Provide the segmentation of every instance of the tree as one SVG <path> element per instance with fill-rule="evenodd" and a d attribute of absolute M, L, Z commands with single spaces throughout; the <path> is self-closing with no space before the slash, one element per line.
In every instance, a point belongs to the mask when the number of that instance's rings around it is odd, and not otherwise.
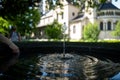
<path fill-rule="evenodd" d="M 60 34 L 61 36 L 62 32 L 61 26 L 63 26 L 56 21 L 58 20 L 56 20 L 51 24 L 46 26 L 48 27 L 45 29 L 45 32 L 49 39 L 60 39 Z"/>
<path fill-rule="evenodd" d="M 0 16 L 10 23 L 9 25 L 14 25 L 12 26 L 16 25 L 17 26 L 17 30 L 23 35 L 25 35 L 25 33 L 29 33 L 33 32 L 36 27 L 36 25 L 40 19 L 40 14 L 38 10 L 39 9 L 36 9 L 34 8 L 39 6 L 35 4 L 38 3 L 39 3 L 40 0 L 0 0 Z M 31 7 L 32 7 L 32 9 L 28 9 Z"/>
<path fill-rule="evenodd" d="M 89 4 L 88 7 L 97 7 L 101 4 L 106 2 L 107 0 L 66 0 L 67 2 L 74 5 L 75 6 L 79 7 L 80 11 L 85 7 L 85 2 L 88 1 Z M 46 0 L 47 5 L 49 6 L 48 9 L 49 10 L 53 9 L 57 6 L 58 6 L 62 7 L 63 5 L 61 2 L 61 0 Z M 53 1 L 54 1 L 54 2 L 53 3 Z"/>
<path fill-rule="evenodd" d="M 4 35 L 8 34 L 9 30 L 9 25 L 10 25 L 8 21 L 7 21 L 1 17 L 0 18 L 0 33 L 4 34 Z"/>
<path fill-rule="evenodd" d="M 33 6 L 35 7 L 36 5 L 35 4 L 40 2 L 42 0 L 0 0 L 0 16 L 1 16 L 6 19 L 7 17 L 7 19 L 11 19 L 12 21 L 12 18 L 17 16 L 19 14 L 23 14 L 27 11 L 29 10 L 28 7 Z"/>
<path fill-rule="evenodd" d="M 104 3 L 108 0 L 99 0 L 99 2 Z"/>
<path fill-rule="evenodd" d="M 38 3 L 39 3 L 43 0 L 0 0 L 0 16 L 1 16 L 6 19 L 7 17 L 7 19 L 11 19 L 12 21 L 12 18 L 17 16 L 19 14 L 23 14 L 30 9 L 27 8 L 31 6 L 34 7 L 38 7 L 39 6 Z M 67 0 L 68 2 L 78 6 L 80 6 L 81 9 L 82 7 L 83 9 L 84 5 L 83 3 L 87 0 L 75 0 L 77 1 L 73 0 Z M 48 8 L 53 9 L 55 6 L 60 5 L 61 6 L 60 0 L 55 0 L 54 1 L 56 1 L 56 4 L 54 5 L 53 0 L 49 0 L 45 0 L 47 1 L 49 6 L 51 6 Z M 94 0 L 89 0 L 90 5 L 92 6 L 97 4 L 98 5 L 96 2 L 98 1 Z M 106 1 L 107 0 L 98 0 L 102 3 Z M 37 6 L 36 4 L 37 2 Z"/>
<path fill-rule="evenodd" d="M 114 36 L 119 36 L 120 38 L 120 21 L 118 21 L 116 27 L 115 25 L 115 30 L 112 32 Z"/>
<path fill-rule="evenodd" d="M 98 40 L 98 36 L 100 31 L 98 27 L 98 24 L 97 23 L 93 24 L 92 23 L 88 23 L 84 28 L 83 37 L 85 40 L 92 41 L 97 41 Z"/>
<path fill-rule="evenodd" d="M 36 30 L 36 25 L 37 25 L 40 19 L 40 14 L 38 9 L 28 9 L 30 10 L 25 13 L 26 14 L 22 14 L 16 15 L 18 16 L 14 18 L 13 21 L 11 21 L 12 24 L 17 26 L 17 30 L 21 33 L 21 35 L 25 36 L 23 35 L 27 34 L 32 34 L 30 33 L 34 32 L 35 28 Z"/>

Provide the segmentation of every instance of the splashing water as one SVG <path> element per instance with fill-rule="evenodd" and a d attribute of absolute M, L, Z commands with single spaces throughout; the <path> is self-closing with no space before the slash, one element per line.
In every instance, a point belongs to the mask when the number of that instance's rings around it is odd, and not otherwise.
<path fill-rule="evenodd" d="M 109 76 L 113 76 L 114 74 L 119 72 L 120 70 L 120 64 L 114 63 L 111 61 L 106 61 L 98 60 L 97 58 L 90 56 L 82 56 L 75 54 L 70 54 L 66 53 L 66 56 L 71 58 L 67 59 L 60 58 L 63 57 L 62 54 L 52 54 L 45 56 L 41 58 L 40 57 L 39 63 L 37 63 L 40 67 L 40 69 L 41 67 L 40 72 L 43 74 L 38 77 L 41 78 L 43 80 L 47 79 L 48 80 L 53 80 L 51 79 L 58 80 L 89 80 L 93 79 L 93 80 L 97 79 L 101 79 L 101 80 L 111 77 Z"/>

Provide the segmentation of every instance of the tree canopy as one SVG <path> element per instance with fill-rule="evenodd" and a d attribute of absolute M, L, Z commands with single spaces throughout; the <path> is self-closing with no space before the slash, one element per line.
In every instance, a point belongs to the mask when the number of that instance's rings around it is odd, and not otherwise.
<path fill-rule="evenodd" d="M 24 14 L 21 14 L 17 16 L 16 17 L 12 22 L 13 22 L 13 25 L 17 25 L 18 31 L 22 34 L 20 35 L 24 35 L 28 33 L 29 34 L 33 32 L 34 32 L 35 28 L 36 30 L 36 25 L 37 25 L 40 19 L 40 14 L 38 10 L 36 9 L 30 9 L 29 11 Z"/>
<path fill-rule="evenodd" d="M 4 35 L 8 34 L 9 22 L 4 19 L 1 17 L 0 18 L 0 33 L 3 33 Z"/>
<path fill-rule="evenodd" d="M 108 0 L 66 0 L 67 2 L 76 6 L 80 8 L 80 10 L 84 8 L 85 6 L 85 1 L 88 1 L 89 5 L 87 6 L 92 7 L 93 7 L 97 6 L 102 3 L 106 2 Z M 60 0 L 47 0 L 46 2 L 48 3 L 49 7 L 49 9 L 53 9 L 54 8 L 58 5 L 60 5 L 61 7 L 62 3 L 61 5 Z M 53 2 L 54 1 L 56 2 Z"/>
<path fill-rule="evenodd" d="M 56 20 L 51 24 L 47 25 L 47 29 L 46 27 L 45 32 L 49 39 L 60 39 L 61 35 L 62 35 L 62 31 L 61 26 L 63 26 L 56 21 L 58 20 Z"/>
<path fill-rule="evenodd" d="M 120 21 L 118 21 L 116 27 L 115 25 L 115 30 L 112 32 L 114 36 L 116 36 L 120 37 Z"/>
<path fill-rule="evenodd" d="M 41 7 L 37 4 L 36 6 L 36 3 L 38 3 L 42 1 L 43 0 L 0 0 L 0 16 L 4 19 L 9 22 L 12 22 L 12 25 L 14 21 L 15 23 L 13 24 L 21 26 L 30 26 L 28 25 L 30 22 L 31 21 L 25 18 L 28 12 L 30 12 L 29 9 L 29 7 L 39 7 L 37 6 Z M 83 6 L 84 8 L 84 4 L 86 0 L 66 0 L 70 3 L 73 4 L 82 8 Z M 53 0 L 45 0 L 47 1 L 49 6 L 51 6 L 48 8 L 52 9 L 58 5 L 62 5 L 60 2 L 60 0 L 54 0 L 56 4 L 54 4 Z M 97 0 L 88 0 L 90 6 L 94 6 L 94 4 L 96 5 Z M 38 20 L 39 19 L 34 17 L 34 19 L 33 19 L 35 23 L 31 22 L 33 23 L 32 26 L 34 27 Z M 26 28 L 25 27 L 20 27 L 18 28 L 22 31 L 23 29 L 24 33 Z M 105 0 L 99 0 L 101 3 L 107 1 Z M 27 28 L 27 29 L 31 30 L 31 28 Z M 39 16 L 36 14 L 36 15 L 34 14 L 32 15 Z M 36 13 L 37 13 L 36 11 L 32 11 Z M 19 21 L 21 20 L 22 22 Z"/>
<path fill-rule="evenodd" d="M 84 35 L 84 40 L 93 41 L 97 41 L 98 39 L 99 34 L 100 30 L 99 31 L 98 24 L 97 23 L 91 24 L 93 23 L 88 23 L 84 28 L 84 32 L 83 35 L 84 33 L 83 37 Z"/>
<path fill-rule="evenodd" d="M 19 14 L 24 14 L 27 10 L 28 12 L 28 7 L 33 6 L 31 7 L 35 7 L 38 6 L 36 7 L 40 6 L 35 4 L 38 3 L 39 3 L 43 0 L 0 0 L 0 16 L 4 17 L 2 18 L 7 18 L 12 19 L 12 15 L 14 15 L 14 17 Z M 67 0 L 68 2 L 74 4 L 75 5 L 79 5 L 81 8 L 85 6 L 84 5 L 83 2 L 84 4 L 86 0 L 75 0 L 77 1 L 73 0 Z M 47 1 L 49 6 L 51 6 L 48 8 L 52 9 L 57 5 L 61 5 L 60 2 L 60 0 L 55 0 L 54 1 L 56 1 L 56 4 L 53 3 L 53 1 L 54 0 L 45 0 Z M 91 6 L 98 4 L 95 2 L 99 1 L 101 3 L 107 1 L 105 0 L 89 0 L 90 7 Z"/>
<path fill-rule="evenodd" d="M 13 15 L 14 17 L 17 16 L 19 14 L 23 14 L 27 11 L 28 11 L 30 6 L 34 6 L 32 7 L 36 6 L 35 4 L 37 1 L 37 3 L 42 0 L 1 0 L 0 5 L 0 16 L 2 16 L 4 18 L 12 19 Z"/>
<path fill-rule="evenodd" d="M 12 25 L 13 26 L 17 26 L 17 30 L 23 35 L 26 33 L 29 33 L 33 31 L 36 26 L 36 24 L 38 24 L 39 19 L 40 21 L 40 14 L 38 9 L 36 9 L 34 8 L 39 6 L 35 5 L 35 3 L 39 3 L 40 0 L 1 0 L 0 5 L 0 15 L 5 21 L 9 22 L 9 25 L 8 26 Z M 5 29 L 6 28 L 1 27 L 1 31 L 2 30 L 4 29 L 5 32 Z M 8 29 L 10 28 L 8 27 L 7 27 Z M 3 34 L 3 31 L 2 32 Z"/>

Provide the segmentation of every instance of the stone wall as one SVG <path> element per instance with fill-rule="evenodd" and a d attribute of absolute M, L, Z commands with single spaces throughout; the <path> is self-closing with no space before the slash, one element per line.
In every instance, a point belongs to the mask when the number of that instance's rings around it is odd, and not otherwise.
<path fill-rule="evenodd" d="M 90 55 L 99 56 L 104 57 L 102 56 L 107 57 L 113 59 L 120 58 L 120 51 L 119 47 L 120 43 L 89 43 L 73 42 L 66 42 L 65 45 L 65 53 L 74 53 L 82 55 Z M 19 43 L 15 43 L 20 49 L 21 55 L 32 54 L 36 54 L 43 53 L 47 54 L 56 53 L 63 53 L 63 42 L 17 42 Z M 11 51 L 7 45 L 1 43 L 0 46 L 0 55 L 4 54 L 9 55 L 7 54 L 11 53 Z"/>

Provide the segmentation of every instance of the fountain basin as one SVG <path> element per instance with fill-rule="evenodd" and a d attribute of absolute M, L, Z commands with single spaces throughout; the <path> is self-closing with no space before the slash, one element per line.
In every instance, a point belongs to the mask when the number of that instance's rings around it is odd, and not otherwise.
<path fill-rule="evenodd" d="M 116 61 L 117 58 L 117 62 L 118 61 L 120 57 L 120 51 L 119 47 L 120 43 L 101 43 L 103 42 L 99 43 L 101 42 L 96 43 L 92 42 L 93 43 L 85 42 L 65 42 L 65 52 L 67 53 L 71 53 L 84 54 L 95 56 L 97 57 L 102 56 L 106 57 L 115 61 Z M 31 54 L 40 53 L 48 54 L 55 53 L 63 53 L 63 42 L 16 42 L 15 44 L 19 46 L 21 53 L 21 55 Z M 3 44 L 1 44 L 0 47 L 0 52 L 8 53 L 9 51 L 9 49 Z"/>
<path fill-rule="evenodd" d="M 114 48 L 111 49 L 110 47 L 105 48 L 103 45 L 96 45 L 92 46 L 93 44 L 89 43 L 87 47 L 85 42 L 85 44 L 81 43 L 66 43 L 65 51 L 66 49 L 65 57 L 62 56 L 63 47 L 61 42 L 55 42 L 51 43 L 47 42 L 32 42 L 28 43 L 22 42 L 24 43 L 19 42 L 21 43 L 16 43 L 20 48 L 21 53 L 20 58 L 20 62 L 19 62 L 13 66 L 5 73 L 3 74 L 5 75 L 9 78 L 13 78 L 14 75 L 16 79 L 18 75 L 21 75 L 21 78 L 32 79 L 32 78 L 37 79 L 41 79 L 39 78 L 45 79 L 47 78 L 48 80 L 52 78 L 53 79 L 57 80 L 56 77 L 59 79 L 63 79 L 68 80 L 70 77 L 71 79 L 72 80 L 76 80 L 83 79 L 83 80 L 91 78 L 91 79 L 100 78 L 98 79 L 108 78 L 113 76 L 119 72 L 119 67 L 120 69 L 118 55 L 120 49 Z M 0 49 L 0 50 L 7 54 L 10 53 L 10 49 L 6 46 L 3 44 Z M 107 72 L 109 72 L 104 75 L 105 71 Z M 32 57 L 34 57 L 34 60 L 32 60 Z M 12 75 L 8 73 L 13 73 Z M 107 66 L 107 67 L 104 66 L 108 65 Z M 15 68 L 16 70 L 16 71 L 14 70 Z M 113 67 L 114 64 L 114 69 Z M 79 73 L 82 72 L 84 73 Z M 4 77 L 6 76 L 1 76 Z M 99 76 L 98 74 L 99 72 Z M 82 78 L 81 76 L 82 74 Z M 15 79 L 11 79 L 13 80 Z M 96 46 L 98 47 L 95 47 Z M 60 66 L 62 67 L 59 67 Z M 15 73 L 17 74 L 14 74 Z"/>
<path fill-rule="evenodd" d="M 120 72 L 120 65 L 119 63 L 115 63 L 110 60 L 107 59 L 101 60 L 95 57 L 87 55 L 80 55 L 73 53 L 69 53 L 65 54 L 66 58 L 64 59 L 61 53 L 57 53 L 51 54 L 53 53 L 49 54 L 39 53 L 40 54 L 35 54 L 25 55 L 24 57 L 20 57 L 18 62 L 12 66 L 4 73 L 0 77 L 1 80 L 36 80 L 95 80 L 99 79 L 102 80 L 106 79 L 107 80 L 112 77 Z M 5 79 L 6 78 L 8 79 Z"/>

